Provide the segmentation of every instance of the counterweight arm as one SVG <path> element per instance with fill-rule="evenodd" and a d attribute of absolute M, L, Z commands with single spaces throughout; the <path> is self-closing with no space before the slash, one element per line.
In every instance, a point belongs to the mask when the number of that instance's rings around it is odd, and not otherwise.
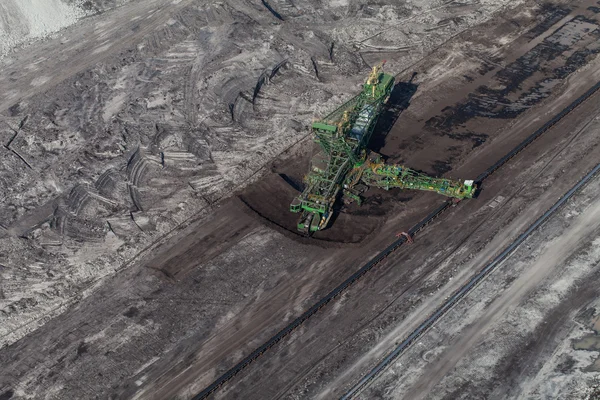
<path fill-rule="evenodd" d="M 374 160 L 365 162 L 362 167 L 364 169 L 360 178 L 367 186 L 378 187 L 388 190 L 392 188 L 410 189 L 417 190 L 432 191 L 441 194 L 445 196 L 459 199 L 472 198 L 476 190 L 476 186 L 472 180 L 467 180 L 463 181 L 441 178 L 436 178 L 413 170 L 401 165 L 385 164 L 379 157 Z"/>

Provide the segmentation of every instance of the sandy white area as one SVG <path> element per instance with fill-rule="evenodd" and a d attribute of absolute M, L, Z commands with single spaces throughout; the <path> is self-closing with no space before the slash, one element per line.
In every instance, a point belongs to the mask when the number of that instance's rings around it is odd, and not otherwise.
<path fill-rule="evenodd" d="M 83 9 L 75 5 L 69 5 L 60 0 L 1 0 L 0 5 L 0 58 L 6 55 L 12 48 L 36 39 L 43 38 L 73 24 L 86 15 Z"/>

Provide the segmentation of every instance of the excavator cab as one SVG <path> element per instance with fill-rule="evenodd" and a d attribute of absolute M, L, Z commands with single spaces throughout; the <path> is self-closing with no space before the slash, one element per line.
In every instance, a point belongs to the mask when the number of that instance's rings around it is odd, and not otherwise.
<path fill-rule="evenodd" d="M 294 213 L 297 213 L 301 211 L 302 209 L 301 205 L 301 201 L 297 196 L 292 202 L 290 205 L 290 211 Z"/>

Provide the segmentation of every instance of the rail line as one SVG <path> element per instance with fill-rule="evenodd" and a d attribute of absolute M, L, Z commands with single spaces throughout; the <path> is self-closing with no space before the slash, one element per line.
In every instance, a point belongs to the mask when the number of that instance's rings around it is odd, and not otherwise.
<path fill-rule="evenodd" d="M 549 218 L 584 185 L 590 181 L 600 170 L 600 164 L 598 164 L 562 197 L 548 210 L 541 216 L 522 234 L 479 272 L 449 298 L 430 316 L 423 322 L 402 342 L 344 395 L 339 400 L 350 400 L 363 389 L 381 373 L 385 370 L 385 368 L 405 351 L 418 338 L 422 335 L 459 301 L 473 289 L 519 246 L 541 225 Z"/>
<path fill-rule="evenodd" d="M 264 353 L 290 334 L 297 328 L 352 285 L 407 241 L 406 237 L 400 237 L 363 266 L 298 317 L 239 362 L 220 376 L 208 386 L 192 398 L 192 400 L 204 400 L 258 358 Z M 480 187 L 482 182 L 566 116 L 600 89 L 600 82 L 598 82 L 560 112 L 524 140 L 476 178 L 476 182 Z M 425 218 L 412 227 L 407 233 L 412 236 L 419 232 L 453 204 L 452 200 L 448 200 L 428 214 Z M 357 393 L 381 371 L 375 373 L 372 378 L 368 379 L 361 385 L 355 385 L 358 389 L 353 393 Z M 343 398 L 350 399 L 352 390 L 346 394 Z"/>

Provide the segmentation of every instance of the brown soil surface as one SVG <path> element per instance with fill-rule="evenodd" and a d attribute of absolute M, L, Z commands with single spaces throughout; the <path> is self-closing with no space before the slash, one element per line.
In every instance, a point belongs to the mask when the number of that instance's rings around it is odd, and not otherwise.
<path fill-rule="evenodd" d="M 343 209 L 330 228 L 309 239 L 295 233 L 296 219 L 287 209 L 295 191 L 281 176 L 298 183 L 308 164 L 310 149 L 306 140 L 293 145 L 253 177 L 253 183 L 226 201 L 203 200 L 204 212 L 176 225 L 171 236 L 163 237 L 136 262 L 85 289 L 85 296 L 20 340 L 0 350 L 0 363 L 7 372 L 0 375 L 0 396 L 76 398 L 104 397 L 149 399 L 190 398 L 292 320 L 394 240 L 396 233 L 411 227 L 445 199 L 433 193 L 369 190 L 365 206 Z M 418 235 L 413 246 L 403 246 L 379 266 L 223 387 L 214 398 L 272 399 L 337 398 L 461 282 L 510 241 L 597 162 L 599 140 L 595 124 L 600 95 L 595 95 L 485 182 L 479 198 L 457 204 Z M 591 1 L 539 3 L 529 1 L 512 8 L 489 11 L 487 2 L 473 7 L 452 3 L 425 12 L 417 33 L 456 28 L 451 36 L 441 32 L 442 42 L 416 58 L 398 75 L 400 93 L 395 113 L 383 116 L 372 146 L 391 160 L 432 174 L 467 179 L 472 179 L 600 80 L 597 42 L 599 30 L 585 30 L 585 24 L 600 23 Z M 393 376 L 369 391 L 366 398 L 382 398 L 405 389 L 392 387 Z M 484 10 L 490 17 L 482 24 L 460 25 Z M 347 10 L 350 15 L 371 15 L 370 8 L 353 5 Z M 266 17 L 247 4 L 235 4 L 242 11 Z M 385 37 L 367 40 L 373 46 L 390 46 Z M 333 82 L 334 74 L 323 65 L 322 77 Z M 214 142 L 225 147 L 218 155 L 228 154 L 228 139 Z M 442 368 L 435 375 L 442 384 L 447 370 Z M 502 373 L 493 376 L 501 383 L 509 375 Z M 291 41 L 291 33 L 282 29 L 281 36 Z M 396 370 L 413 371 L 407 365 L 397 365 Z M 478 398 L 477 388 L 463 393 Z M 420 396 L 430 388 L 417 384 Z M 511 349 L 509 355 L 518 356 L 520 349 Z M 434 16 L 439 26 L 426 22 Z M 569 306 L 560 315 L 573 311 Z"/>

